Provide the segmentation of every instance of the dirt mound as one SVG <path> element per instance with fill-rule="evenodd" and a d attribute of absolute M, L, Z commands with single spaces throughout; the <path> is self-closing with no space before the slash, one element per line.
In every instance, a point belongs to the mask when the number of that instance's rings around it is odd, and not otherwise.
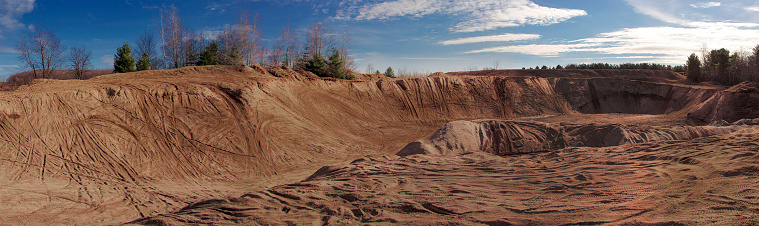
<path fill-rule="evenodd" d="M 620 124 L 587 124 L 583 125 L 563 123 L 559 124 L 503 120 L 477 120 L 475 121 L 458 121 L 447 123 L 441 128 L 427 137 L 410 143 L 396 154 L 400 156 L 405 156 L 418 154 L 447 155 L 458 155 L 464 153 L 479 151 L 499 155 L 506 155 L 549 151 L 570 147 L 603 147 L 659 141 L 676 140 L 688 140 L 703 137 L 732 133 L 748 127 L 742 126 L 683 126 L 667 128 L 632 129 Z"/>
<path fill-rule="evenodd" d="M 445 73 L 441 72 L 436 72 L 434 73 L 429 75 L 428 77 L 436 77 L 445 76 L 449 76 Z"/>
<path fill-rule="evenodd" d="M 536 123 L 498 120 L 485 120 L 483 121 L 458 121 L 447 123 L 441 128 L 426 138 L 412 142 L 402 149 L 397 155 L 404 156 L 419 154 L 454 155 L 469 152 L 480 151 L 501 155 L 544 151 L 557 149 L 565 147 L 565 142 L 561 129 L 553 125 L 542 123 Z"/>
<path fill-rule="evenodd" d="M 283 185 L 229 199 L 211 200 L 194 204 L 176 212 L 138 220 L 133 223 L 148 224 L 226 223 L 245 224 L 359 224 L 364 223 L 427 224 L 550 225 L 624 224 L 637 225 L 701 225 L 705 224 L 744 225 L 758 225 L 755 201 L 759 195 L 759 187 L 756 183 L 758 153 L 753 147 L 759 146 L 759 130 L 749 129 L 729 136 L 725 135 L 686 141 L 671 141 L 603 148 L 570 148 L 552 152 L 499 157 L 483 153 L 470 153 L 447 156 L 417 155 L 405 157 L 382 156 L 361 158 L 349 164 L 325 168 L 305 181 Z"/>
<path fill-rule="evenodd" d="M 759 118 L 759 83 L 751 82 L 744 82 L 717 93 L 686 115 L 691 122 L 699 124 L 707 124 L 718 121 L 723 120 L 730 123 L 743 119 L 750 119 Z"/>

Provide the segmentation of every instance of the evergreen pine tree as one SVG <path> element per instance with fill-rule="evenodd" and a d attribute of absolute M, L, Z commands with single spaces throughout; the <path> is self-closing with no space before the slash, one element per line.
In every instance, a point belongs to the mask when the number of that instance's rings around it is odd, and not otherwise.
<path fill-rule="evenodd" d="M 308 60 L 305 64 L 305 69 L 315 74 L 320 77 L 324 77 L 329 76 L 328 71 L 328 67 L 326 62 L 321 55 L 317 54 L 313 54 L 312 58 Z"/>
<path fill-rule="evenodd" d="M 218 44 L 215 42 L 211 42 L 204 50 L 201 54 L 200 59 L 198 63 L 198 65 L 218 65 L 219 63 L 217 59 L 218 51 Z"/>
<path fill-rule="evenodd" d="M 238 47 L 234 47 L 230 53 L 228 57 L 228 62 L 225 64 L 229 65 L 242 64 L 242 54 Z"/>
<path fill-rule="evenodd" d="M 388 68 L 384 74 L 386 77 L 395 78 L 395 76 L 392 68 L 390 67 L 388 67 Z"/>
<path fill-rule="evenodd" d="M 344 70 L 344 65 L 339 53 L 340 52 L 335 49 L 333 49 L 331 54 L 329 58 L 328 67 L 329 73 L 332 77 L 336 78 L 345 79 L 346 74 Z"/>
<path fill-rule="evenodd" d="M 700 82 L 701 80 L 701 63 L 699 59 L 696 55 L 697 54 L 693 53 L 688 58 L 686 65 L 686 74 L 688 78 L 695 82 Z"/>
<path fill-rule="evenodd" d="M 379 70 L 376 70 L 375 74 L 381 74 Z"/>
<path fill-rule="evenodd" d="M 135 71 L 135 59 L 131 55 L 132 50 L 130 46 L 125 42 L 123 46 L 117 49 L 117 53 L 114 59 L 114 71 L 118 73 L 131 72 Z"/>
<path fill-rule="evenodd" d="M 141 57 L 138 61 L 136 65 L 136 71 L 149 70 L 150 68 L 151 63 L 150 62 L 149 55 L 145 52 L 143 52 Z"/>

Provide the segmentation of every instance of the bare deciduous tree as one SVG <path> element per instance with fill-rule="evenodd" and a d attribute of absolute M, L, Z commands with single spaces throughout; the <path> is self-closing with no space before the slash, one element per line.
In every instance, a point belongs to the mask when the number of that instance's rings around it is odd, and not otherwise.
<path fill-rule="evenodd" d="M 79 79 L 83 79 L 86 72 L 88 70 L 91 68 L 91 56 L 92 52 L 84 47 L 71 47 L 69 55 L 70 66 L 75 78 Z"/>
<path fill-rule="evenodd" d="M 242 64 L 242 48 L 239 34 L 237 29 L 233 26 L 226 26 L 219 34 L 217 38 L 217 42 L 219 45 L 219 63 L 227 65 L 238 64 Z"/>
<path fill-rule="evenodd" d="M 710 64 L 708 63 L 710 60 L 710 53 L 706 43 L 702 43 L 702 46 L 700 50 L 702 59 L 701 60 L 702 65 L 701 69 L 702 73 L 702 77 L 712 77 L 712 72 L 711 74 L 712 69 Z"/>
<path fill-rule="evenodd" d="M 61 45 L 60 39 L 55 34 L 53 30 L 45 26 L 40 25 L 35 28 L 33 32 L 25 33 L 20 36 L 15 45 L 15 48 L 19 54 L 18 58 L 27 64 L 27 65 L 33 72 L 34 77 L 38 78 L 37 70 L 41 69 L 41 78 L 47 78 L 52 74 L 53 70 L 59 67 L 64 62 L 64 57 L 65 47 Z"/>
<path fill-rule="evenodd" d="M 340 53 L 341 59 L 343 63 L 346 70 L 350 70 L 354 71 L 356 70 L 355 65 L 350 53 L 353 47 L 352 36 L 349 30 L 345 29 L 340 37 L 339 44 L 337 48 Z"/>
<path fill-rule="evenodd" d="M 371 63 L 370 62 L 367 66 L 366 70 L 366 74 L 373 74 L 375 73 L 375 69 L 373 64 Z"/>
<path fill-rule="evenodd" d="M 150 69 L 156 69 L 160 68 L 160 63 L 158 59 L 158 55 L 156 51 L 157 44 L 154 33 L 149 31 L 145 31 L 144 33 L 139 36 L 136 42 L 136 52 L 135 56 L 142 56 L 143 53 L 146 53 L 151 63 Z"/>
<path fill-rule="evenodd" d="M 320 56 L 324 57 L 324 53 L 326 53 L 329 49 L 333 47 L 334 39 L 334 35 L 332 34 L 330 29 L 328 29 L 324 22 L 318 22 L 313 24 L 307 32 L 306 37 L 306 42 L 307 54 L 309 58 L 313 58 L 315 56 Z"/>
<path fill-rule="evenodd" d="M 269 54 L 271 54 L 266 45 L 256 44 L 257 48 L 255 52 L 255 59 L 256 59 L 254 63 L 258 63 L 262 65 L 263 65 L 266 58 Z"/>
<path fill-rule="evenodd" d="M 269 53 L 268 60 L 269 63 L 274 66 L 285 65 L 286 65 L 285 60 L 285 54 L 286 44 L 281 41 L 281 37 L 280 37 L 273 43 Z"/>
<path fill-rule="evenodd" d="M 283 27 L 277 42 L 282 44 L 283 64 L 289 67 L 294 67 L 300 55 L 299 51 L 301 47 L 300 48 L 300 43 L 299 37 L 291 28 L 289 24 L 287 24 Z"/>
<path fill-rule="evenodd" d="M 195 32 L 191 29 L 186 29 L 186 35 L 184 45 L 184 59 L 183 61 L 185 66 L 190 65 L 194 65 L 198 62 L 200 57 L 200 53 L 203 49 L 202 42 L 202 36 L 200 32 Z"/>
<path fill-rule="evenodd" d="M 265 50 L 264 46 L 260 44 L 261 35 L 261 31 L 260 31 L 258 14 L 256 13 L 251 14 L 246 10 L 241 10 L 238 15 L 237 25 L 233 33 L 239 38 L 236 38 L 239 43 L 236 45 L 240 47 L 240 51 L 243 63 L 247 65 L 251 65 L 257 63 L 262 63 L 264 59 L 265 55 L 261 50 Z"/>
<path fill-rule="evenodd" d="M 18 58 L 24 62 L 26 66 L 30 68 L 33 74 L 33 77 L 36 78 L 37 77 L 36 70 L 39 65 L 37 62 L 34 52 L 35 48 L 33 47 L 34 43 L 32 38 L 32 35 L 28 34 L 22 34 L 17 41 L 14 46 L 19 55 L 18 54 Z"/>
<path fill-rule="evenodd" d="M 177 68 L 183 65 L 184 41 L 185 36 L 184 27 L 181 22 L 181 18 L 179 17 L 177 8 L 172 5 L 172 6 L 167 9 L 162 9 L 161 14 L 161 33 L 163 40 L 162 50 L 167 59 L 164 60 L 171 64 L 171 68 Z"/>

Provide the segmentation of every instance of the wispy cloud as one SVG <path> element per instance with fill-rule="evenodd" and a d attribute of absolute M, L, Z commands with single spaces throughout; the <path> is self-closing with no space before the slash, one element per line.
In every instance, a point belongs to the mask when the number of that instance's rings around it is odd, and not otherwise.
<path fill-rule="evenodd" d="M 220 13 L 225 13 L 227 8 L 228 8 L 235 3 L 232 1 L 222 1 L 221 3 L 214 1 L 210 1 L 205 8 L 210 11 L 217 11 Z"/>
<path fill-rule="evenodd" d="M 507 34 L 487 36 L 482 36 L 463 38 L 456 39 L 443 41 L 438 44 L 445 45 L 454 45 L 475 43 L 490 42 L 504 42 L 524 40 L 529 40 L 538 39 L 542 36 L 538 34 L 517 34 L 505 33 Z"/>
<path fill-rule="evenodd" d="M 7 29 L 14 29 L 26 27 L 25 25 L 19 22 L 19 18 L 24 14 L 31 12 L 35 6 L 35 0 L 0 0 L 0 27 Z"/>
<path fill-rule="evenodd" d="M 103 55 L 99 57 L 100 62 L 107 65 L 111 65 L 111 67 L 114 63 L 114 56 L 112 55 Z"/>
<path fill-rule="evenodd" d="M 410 60 L 460 60 L 463 58 L 429 58 L 411 57 L 402 57 L 399 59 Z"/>
<path fill-rule="evenodd" d="M 689 26 L 688 23 L 699 22 L 715 22 L 738 23 L 756 23 L 759 18 L 755 13 L 751 13 L 751 11 L 759 11 L 759 5 L 748 3 L 752 1 L 731 1 L 719 2 L 715 1 L 707 2 L 696 2 L 689 0 L 624 0 L 638 12 L 658 20 L 671 23 Z"/>
<path fill-rule="evenodd" d="M 158 5 L 151 5 L 145 4 L 142 2 L 140 2 L 140 5 L 142 9 L 147 9 L 149 10 L 158 9 L 161 7 Z"/>
<path fill-rule="evenodd" d="M 690 4 L 691 7 L 696 8 L 704 9 L 713 7 L 717 7 L 721 6 L 721 3 L 719 2 L 700 2 L 696 3 Z"/>
<path fill-rule="evenodd" d="M 477 49 L 466 52 L 470 54 L 494 52 L 499 53 L 517 53 L 548 57 L 564 56 L 569 53 L 584 52 L 591 52 L 600 54 L 597 59 L 607 58 L 622 59 L 637 59 L 652 62 L 682 64 L 687 55 L 700 50 L 704 44 L 711 45 L 715 48 L 726 48 L 732 51 L 750 49 L 758 43 L 755 37 L 759 37 L 759 25 L 753 14 L 745 11 L 759 11 L 759 6 L 751 6 L 740 3 L 701 2 L 695 3 L 685 0 L 624 0 L 640 13 L 662 21 L 672 23 L 672 26 L 627 28 L 612 32 L 598 34 L 594 37 L 546 44 L 508 45 Z"/>
<path fill-rule="evenodd" d="M 234 25 L 226 24 L 222 25 L 213 27 L 205 27 L 200 29 L 199 31 L 203 37 L 203 38 L 211 40 L 217 39 L 224 29 Z"/>
<path fill-rule="evenodd" d="M 15 54 L 19 52 L 15 49 L 11 47 L 5 46 L 0 46 L 0 53 L 10 53 Z"/>
<path fill-rule="evenodd" d="M 490 30 L 506 27 L 513 27 L 523 25 L 548 25 L 562 22 L 574 17 L 588 15 L 584 10 L 555 8 L 541 6 L 529 0 L 482 0 L 478 1 L 462 0 L 398 0 L 347 8 L 339 12 L 336 18 L 343 19 L 368 20 L 384 20 L 402 17 L 420 17 L 433 14 L 444 14 L 462 18 L 464 19 L 449 30 L 456 32 L 470 32 Z"/>
<path fill-rule="evenodd" d="M 742 27 L 730 26 L 717 27 L 712 25 L 702 27 L 655 27 L 629 28 L 618 31 L 600 34 L 592 38 L 574 40 L 562 43 L 550 44 L 517 45 L 488 48 L 470 51 L 466 53 L 502 52 L 519 53 L 531 55 L 546 56 L 558 56 L 563 53 L 576 52 L 592 52 L 630 58 L 649 58 L 656 62 L 664 63 L 681 64 L 690 53 L 697 52 L 706 43 L 713 43 L 715 48 L 726 48 L 730 50 L 749 49 L 758 43 L 755 37 L 759 37 L 759 30 L 749 29 L 742 29 Z"/>
<path fill-rule="evenodd" d="M 20 71 L 20 66 L 18 65 L 0 65 L 0 80 L 7 81 L 7 78 L 11 76 L 11 75 Z"/>
<path fill-rule="evenodd" d="M 495 47 L 487 48 L 476 50 L 469 51 L 465 53 L 484 53 L 488 52 L 503 53 L 520 53 L 529 55 L 546 56 L 548 57 L 553 56 L 557 56 L 562 53 L 576 51 L 582 51 L 582 48 L 590 47 L 594 45 L 588 44 L 581 43 L 577 44 L 539 44 L 517 45 Z"/>

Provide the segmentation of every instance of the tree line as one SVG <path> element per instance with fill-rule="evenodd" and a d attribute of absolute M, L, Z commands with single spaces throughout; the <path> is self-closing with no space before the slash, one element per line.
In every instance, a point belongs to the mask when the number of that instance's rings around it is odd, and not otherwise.
<path fill-rule="evenodd" d="M 291 68 L 308 70 L 321 77 L 332 77 L 344 79 L 354 78 L 352 72 L 355 66 L 350 54 L 352 47 L 351 33 L 347 30 L 338 34 L 324 22 L 316 22 L 305 32 L 301 33 L 287 25 L 282 28 L 278 37 L 268 45 L 263 42 L 258 15 L 244 10 L 240 11 L 234 24 L 226 26 L 212 37 L 207 33 L 196 31 L 184 24 L 177 8 L 171 6 L 160 10 L 158 31 L 146 31 L 136 39 L 133 46 L 126 42 L 117 49 L 114 55 L 114 72 L 128 72 L 144 70 L 167 69 L 198 65 L 249 65 L 258 64 L 268 66 L 286 66 Z M 54 30 L 39 24 L 34 30 L 19 36 L 15 46 L 18 56 L 33 73 L 34 78 L 50 78 L 53 70 L 60 69 L 67 63 L 69 69 L 81 79 L 86 71 L 92 69 L 91 52 L 85 46 L 68 48 L 62 45 Z"/>
<path fill-rule="evenodd" d="M 750 81 L 759 82 L 759 45 L 756 45 L 750 52 L 736 51 L 732 53 L 724 48 L 715 49 L 708 51 L 706 47 L 702 48 L 700 57 L 693 53 L 687 58 L 686 65 L 686 74 L 689 79 L 695 82 L 707 82 L 711 81 L 719 83 L 723 85 L 734 85 L 746 81 Z"/>
<path fill-rule="evenodd" d="M 249 65 L 258 64 L 268 66 L 283 66 L 304 69 L 322 77 L 333 77 L 343 79 L 352 79 L 353 62 L 349 54 L 352 47 L 351 35 L 348 31 L 338 34 L 324 22 L 316 22 L 302 35 L 288 25 L 283 27 L 278 38 L 268 46 L 262 43 L 262 35 L 257 14 L 241 10 L 234 25 L 225 26 L 215 37 L 208 37 L 204 33 L 195 31 L 184 25 L 175 6 L 161 11 L 160 22 L 160 57 L 156 47 L 155 35 L 147 31 L 136 40 L 136 53 L 132 55 L 130 46 L 127 41 L 118 49 L 114 59 L 114 72 L 127 72 L 143 70 L 177 68 L 184 66 L 221 65 Z"/>
<path fill-rule="evenodd" d="M 678 72 L 685 72 L 686 70 L 685 66 L 681 65 L 671 66 L 673 65 L 667 65 L 652 63 L 626 63 L 620 64 L 598 63 L 583 63 L 581 64 L 569 64 L 565 66 L 558 65 L 555 67 L 550 67 L 543 65 L 542 67 L 538 66 L 534 68 L 530 67 L 529 69 L 631 69 L 654 70 L 666 70 Z M 522 69 L 528 69 L 523 67 Z"/>

